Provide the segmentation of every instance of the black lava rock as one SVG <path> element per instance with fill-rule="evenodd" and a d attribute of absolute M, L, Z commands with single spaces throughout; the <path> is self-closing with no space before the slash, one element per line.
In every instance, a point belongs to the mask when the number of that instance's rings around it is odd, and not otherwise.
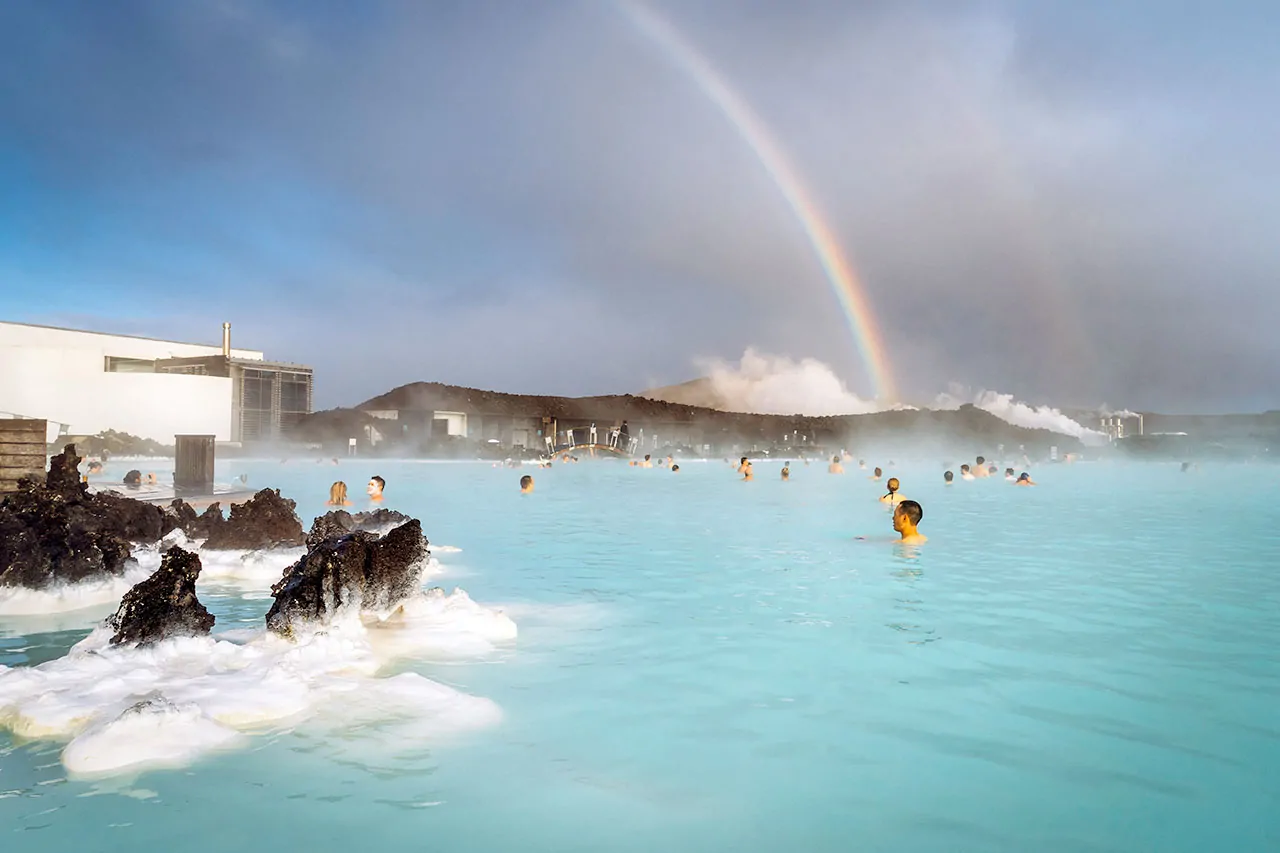
<path fill-rule="evenodd" d="M 152 576 L 136 585 L 126 593 L 116 614 L 108 618 L 107 625 L 116 631 L 109 642 L 113 644 L 136 643 L 143 646 L 173 637 L 209 635 L 216 618 L 200 603 L 196 595 L 195 584 L 201 570 L 200 558 L 193 553 L 174 547 L 165 552 L 161 566 Z"/>
<path fill-rule="evenodd" d="M 211 550 L 258 549 L 304 545 L 306 539 L 300 521 L 295 512 L 295 502 L 281 496 L 279 490 L 263 489 L 247 502 L 231 506 L 230 517 L 220 524 L 213 523 L 203 547 Z"/>
<path fill-rule="evenodd" d="M 308 624 L 326 624 L 343 608 L 383 612 L 392 610 L 420 588 L 422 571 L 429 553 L 419 520 L 411 519 L 383 536 L 363 531 L 334 535 L 310 545 L 306 555 L 287 570 L 283 578 L 272 589 L 274 602 L 266 618 L 268 629 L 282 636 L 294 637 L 298 629 Z M 312 533 L 339 529 L 344 511 L 320 517 Z"/>

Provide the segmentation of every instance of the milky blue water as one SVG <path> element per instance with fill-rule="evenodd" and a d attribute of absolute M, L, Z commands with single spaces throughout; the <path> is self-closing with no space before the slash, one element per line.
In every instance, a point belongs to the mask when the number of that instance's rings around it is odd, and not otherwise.
<path fill-rule="evenodd" d="M 776 466 L 758 465 L 756 482 L 742 483 L 723 462 L 686 462 L 680 474 L 601 463 L 511 472 L 475 463 L 219 463 L 220 480 L 247 471 L 252 486 L 274 485 L 296 499 L 305 522 L 321 512 L 329 481 L 342 476 L 357 495 L 374 472 L 388 479 L 387 504 L 420 517 L 431 540 L 464 550 L 442 555 L 444 585 L 461 585 L 480 603 L 503 606 L 520 625 L 520 639 L 476 659 L 415 659 L 400 665 L 500 704 L 505 718 L 497 727 L 442 738 L 428 749 L 373 749 L 376 730 L 323 736 L 303 725 L 254 737 L 244 749 L 112 781 L 67 779 L 57 743 L 0 741 L 0 848 L 6 851 L 180 849 L 527 851 L 1131 851 L 1280 850 L 1280 472 L 1270 467 L 1220 467 L 1182 475 L 1175 466 L 1059 465 L 1033 469 L 1040 486 L 1023 490 L 1000 480 L 943 486 L 936 465 L 896 469 L 906 494 L 924 504 L 927 544 L 913 550 L 894 544 L 880 489 L 857 470 L 840 477 L 794 463 L 791 483 L 778 482 Z M 60 656 L 89 629 L 74 617 L 24 633 L 22 620 L 0 616 L 0 664 L 25 665 Z M 258 623 L 266 602 L 204 587 L 201 594 L 224 628 Z M 518 474 L 535 474 L 537 493 L 519 496 Z"/>

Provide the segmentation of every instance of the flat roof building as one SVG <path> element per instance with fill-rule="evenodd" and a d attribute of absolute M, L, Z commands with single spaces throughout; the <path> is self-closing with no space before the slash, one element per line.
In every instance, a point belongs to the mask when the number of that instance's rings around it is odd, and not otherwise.
<path fill-rule="evenodd" d="M 59 425 L 61 434 L 88 435 L 114 430 L 170 444 L 175 434 L 209 434 L 224 442 L 268 440 L 288 436 L 293 425 L 312 410 L 313 370 L 308 366 L 266 361 L 262 351 L 230 348 L 230 324 L 223 324 L 223 345 L 207 345 L 0 321 L 0 417 L 42 418 Z"/>

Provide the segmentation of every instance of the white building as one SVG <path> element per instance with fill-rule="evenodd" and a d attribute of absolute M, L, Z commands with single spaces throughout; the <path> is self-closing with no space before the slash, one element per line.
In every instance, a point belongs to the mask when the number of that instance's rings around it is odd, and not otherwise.
<path fill-rule="evenodd" d="M 0 417 L 45 418 L 67 435 L 92 435 L 109 429 L 171 444 L 176 434 L 212 434 L 220 441 L 248 441 L 285 436 L 296 421 L 312 410 L 312 372 L 309 367 L 265 361 L 263 352 L 230 348 L 230 324 L 224 324 L 222 346 L 194 344 L 0 321 Z"/>

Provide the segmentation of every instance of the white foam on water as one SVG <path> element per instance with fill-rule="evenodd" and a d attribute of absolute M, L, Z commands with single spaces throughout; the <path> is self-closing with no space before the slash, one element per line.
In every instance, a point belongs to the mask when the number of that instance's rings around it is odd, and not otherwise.
<path fill-rule="evenodd" d="M 494 642 L 515 637 L 515 625 L 506 616 L 481 607 L 459 590 L 450 595 L 426 594 L 370 628 L 354 613 L 290 642 L 265 631 L 232 631 L 213 637 L 171 639 L 146 648 L 110 645 L 111 630 L 99 627 L 61 658 L 34 667 L 0 668 L 0 724 L 21 737 L 68 740 L 62 759 L 70 773 L 111 774 L 141 767 L 182 765 L 210 751 L 236 745 L 245 736 L 269 727 L 311 720 L 327 706 L 339 705 L 342 713 L 328 716 L 328 725 L 339 728 L 386 720 L 386 737 L 433 739 L 442 733 L 491 725 L 502 719 L 498 705 L 411 672 L 380 679 L 377 672 L 398 654 L 439 649 L 449 654 L 490 650 Z"/>
<path fill-rule="evenodd" d="M 62 584 L 39 590 L 22 587 L 0 587 L 0 616 L 48 614 L 69 612 L 118 602 L 131 587 L 150 576 L 159 564 L 158 558 L 153 564 L 137 560 L 129 561 L 122 576 L 105 576 L 72 584 Z"/>

